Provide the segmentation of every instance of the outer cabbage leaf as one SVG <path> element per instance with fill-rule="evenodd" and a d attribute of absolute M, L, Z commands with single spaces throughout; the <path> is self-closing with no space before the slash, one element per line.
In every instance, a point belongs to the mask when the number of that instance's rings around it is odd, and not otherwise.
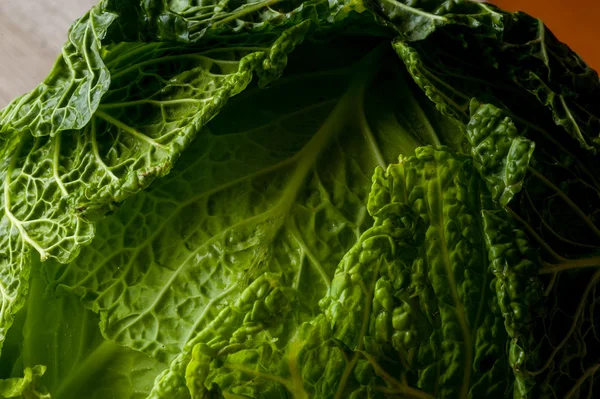
<path fill-rule="evenodd" d="M 599 86 L 597 74 L 582 62 L 580 58 L 552 36 L 541 22 L 523 14 L 509 14 L 487 5 L 475 5 L 482 8 L 481 15 L 492 14 L 499 18 L 496 24 L 482 24 L 473 28 L 463 27 L 460 21 L 439 28 L 424 40 L 410 43 L 401 37 L 394 45 L 414 79 L 441 112 L 457 122 L 476 149 L 474 129 L 485 122 L 489 145 L 483 146 L 485 158 L 493 168 L 479 168 L 513 217 L 517 219 L 543 255 L 544 266 L 541 270 L 545 287 L 545 305 L 537 315 L 535 346 L 530 346 L 530 357 L 518 368 L 537 383 L 531 390 L 532 397 L 584 397 L 592 395 L 594 385 L 598 382 L 597 360 L 600 355 L 597 334 L 595 289 L 598 277 L 590 268 L 600 266 L 598 255 L 600 240 L 598 161 L 594 155 L 598 136 L 598 114 L 594 99 Z M 494 131 L 512 132 L 514 148 L 519 149 L 513 164 L 494 161 L 495 156 L 509 148 L 508 141 L 494 139 Z M 531 142 L 535 142 L 536 153 L 530 154 Z M 504 171 L 517 172 L 511 179 Z M 511 187 L 522 190 L 514 196 Z M 481 108 L 474 98 L 485 103 Z M 482 155 L 474 152 L 474 161 Z"/>
<path fill-rule="evenodd" d="M 447 304 L 439 305 L 434 285 L 449 304 L 456 298 L 442 289 L 449 273 L 439 266 L 439 248 L 425 248 L 425 228 L 406 256 L 417 263 L 389 265 L 389 273 L 398 273 L 388 291 L 392 299 L 397 292 L 402 302 L 387 310 L 385 281 L 369 285 L 373 263 L 364 271 L 351 269 L 364 250 L 352 248 L 373 222 L 365 207 L 369 175 L 376 166 L 384 167 L 399 153 L 410 154 L 424 144 L 448 143 L 458 148 L 470 148 L 466 139 L 456 143 L 457 128 L 440 116 L 403 79 L 393 55 L 380 48 L 359 62 L 373 42 L 350 38 L 327 43 L 300 45 L 291 56 L 287 72 L 265 92 L 254 86 L 231 101 L 197 138 L 168 179 L 157 181 L 147 191 L 137 194 L 113 215 L 98 223 L 98 238 L 65 270 L 55 268 L 56 290 L 81 295 L 90 308 L 102 314 L 102 329 L 108 338 L 173 363 L 158 379 L 150 397 L 183 398 L 212 394 L 212 382 L 230 394 L 247 395 L 294 393 L 330 397 L 337 395 L 381 395 L 381 388 L 397 395 L 424 390 L 441 395 L 504 394 L 510 386 L 510 365 L 518 365 L 505 350 L 509 338 L 505 325 L 510 327 L 515 353 L 527 358 L 528 311 L 514 315 L 518 305 L 525 309 L 535 304 L 535 293 L 519 299 L 509 290 L 521 283 L 528 286 L 536 262 L 529 261 L 530 269 L 517 267 L 527 245 L 514 248 L 512 228 L 491 233 L 487 242 L 482 235 L 484 227 L 480 197 L 493 207 L 486 187 L 466 158 L 446 157 L 451 169 L 439 178 L 456 188 L 455 196 L 465 200 L 464 228 L 479 220 L 478 228 L 465 231 L 466 238 L 451 243 L 464 274 L 456 293 L 466 309 L 456 316 Z M 361 302 L 366 298 L 358 285 L 344 295 L 337 291 L 336 266 L 347 253 L 339 274 L 358 273 L 368 290 L 379 291 L 382 298 L 365 319 Z M 423 268 L 424 281 L 416 287 L 427 311 L 412 311 L 407 287 L 397 282 L 414 267 Z M 404 366 L 407 381 L 373 377 L 373 367 L 392 367 Z M 415 229 L 440 215 L 436 208 L 431 215 L 412 203 L 402 208 L 415 215 Z M 312 355 L 311 375 L 302 375 L 303 385 L 289 375 L 290 355 L 300 368 Z M 516 268 L 487 270 L 496 256 Z M 436 265 L 438 279 L 428 280 L 428 261 Z M 313 342 L 309 357 L 305 348 L 294 337 Z M 227 356 L 235 369 L 223 368 L 221 356 Z M 382 330 L 367 337 L 359 334 L 364 324 L 369 331 Z M 430 170 L 426 160 L 409 170 Z M 527 376 L 520 376 L 524 395 L 529 387 Z M 465 170 L 467 185 L 452 173 Z M 446 330 L 437 325 L 443 313 L 449 326 Z M 396 360 L 391 365 L 381 360 L 382 352 Z M 274 378 L 258 379 L 247 368 Z M 463 261 L 480 274 L 463 271 Z M 426 339 L 413 331 L 422 324 Z M 429 235 L 441 234 L 436 223 Z M 502 306 L 495 304 L 502 293 Z M 309 60 L 320 63 L 316 70 Z"/>
<path fill-rule="evenodd" d="M 468 85 L 452 86 L 443 80 L 435 71 L 431 71 L 425 57 L 411 45 L 396 39 L 393 46 L 407 66 L 416 83 L 420 86 L 441 112 L 456 122 L 471 146 L 470 151 L 481 176 L 487 183 L 494 200 L 503 205 L 507 205 L 521 189 L 525 180 L 539 135 L 532 136 L 536 141 L 527 138 L 530 125 L 514 115 L 511 110 L 502 104 L 494 105 L 497 100 L 488 87 L 475 80 Z M 483 103 L 478 99 L 487 99 L 493 103 Z M 468 80 L 472 78 L 466 74 L 464 79 Z M 512 118 L 519 122 L 516 126 Z"/>
<path fill-rule="evenodd" d="M 430 80 L 435 90 L 424 88 L 436 103 L 446 112 L 468 119 L 468 104 L 472 97 L 487 101 L 486 96 L 493 96 L 508 105 L 512 113 L 529 122 L 533 117 L 542 121 L 542 126 L 549 126 L 553 120 L 560 129 L 553 129 L 559 137 L 565 133 L 576 139 L 582 147 L 595 152 L 599 144 L 600 110 L 595 100 L 600 92 L 600 83 L 597 73 L 583 62 L 580 57 L 556 39 L 540 20 L 523 13 L 512 13 L 503 11 L 490 4 L 470 1 L 412 0 L 383 0 L 375 2 L 380 6 L 372 9 L 381 16 L 383 23 L 395 29 L 399 33 L 398 41 L 415 49 L 422 60 L 420 66 L 413 57 L 401 54 L 416 80 Z"/>
<path fill-rule="evenodd" d="M 401 40 L 418 42 L 427 39 L 431 35 L 439 30 L 445 30 L 449 27 L 456 26 L 462 29 L 476 33 L 482 36 L 493 36 L 501 26 L 502 22 L 501 13 L 494 7 L 485 3 L 480 3 L 468 0 L 375 0 L 368 8 L 381 18 L 380 22 L 396 31 Z"/>
<path fill-rule="evenodd" d="M 38 365 L 31 368 L 26 368 L 24 372 L 24 377 L 16 378 L 0 379 L 0 396 L 3 398 L 42 399 L 49 399 L 50 397 L 42 386 L 39 386 L 39 379 L 46 372 L 46 367 Z"/>
<path fill-rule="evenodd" d="M 482 177 L 486 182 L 494 200 L 502 205 L 507 205 L 522 188 L 535 146 L 534 142 L 519 135 L 513 121 L 500 109 L 491 104 L 481 104 L 473 99 L 470 104 L 471 117 L 466 127 L 467 138 L 472 146 L 471 151 L 475 165 Z"/>
<path fill-rule="evenodd" d="M 320 0 L 300 1 L 296 0 L 226 1 L 187 0 L 179 1 L 150 0 L 141 2 L 137 0 L 104 0 L 105 7 L 123 16 L 112 26 L 107 41 L 137 41 L 150 42 L 155 41 L 193 43 L 214 39 L 224 40 L 231 39 L 238 40 L 249 35 L 255 37 L 287 29 L 307 20 L 319 21 L 319 25 L 326 25 L 346 19 L 352 11 L 363 12 L 365 8 L 362 1 L 352 0 L 340 0 L 332 1 Z"/>
<path fill-rule="evenodd" d="M 369 200 L 369 211 L 375 222 L 345 255 L 336 271 L 329 290 L 319 304 L 322 313 L 306 323 L 297 315 L 294 291 L 279 276 L 266 274 L 253 281 L 230 306 L 225 308 L 192 341 L 193 351 L 186 369 L 187 383 L 193 398 L 228 397 L 277 398 L 287 396 L 298 398 L 429 397 L 505 397 L 512 387 L 511 366 L 516 374 L 515 397 L 527 397 L 530 387 L 529 376 L 520 371 L 528 355 L 533 317 L 530 309 L 535 307 L 540 295 L 540 285 L 530 278 L 536 275 L 539 265 L 536 252 L 528 244 L 523 232 L 516 230 L 506 212 L 492 203 L 489 192 L 468 158 L 454 157 L 448 152 L 421 147 L 414 158 L 401 158 L 401 163 L 376 172 Z M 182 369 L 180 358 L 171 370 Z"/>
<path fill-rule="evenodd" d="M 43 278 L 38 272 L 33 272 L 27 307 L 20 312 L 16 323 L 10 331 L 6 343 L 0 375 L 13 375 L 12 381 L 20 381 L 16 378 L 25 368 L 27 380 L 27 370 L 33 371 L 34 386 L 44 386 L 43 390 L 39 388 L 40 398 L 73 399 L 81 397 L 103 399 L 109 397 L 116 397 L 125 399 L 144 398 L 150 392 L 155 376 L 166 367 L 144 354 L 118 345 L 103 338 L 98 327 L 99 316 L 86 309 L 76 297 L 53 298 L 45 295 L 46 284 Z M 23 394 L 25 398 L 39 397 L 31 394 Z M 1 397 L 13 397 L 5 394 Z M 45 366 L 34 366 L 41 363 Z"/>
<path fill-rule="evenodd" d="M 216 31 L 200 44 L 147 42 L 128 44 L 126 35 L 119 34 L 119 27 L 135 25 L 131 19 L 144 6 L 148 12 L 142 19 L 146 30 L 159 27 L 168 20 L 149 2 L 128 1 L 116 3 L 104 0 L 74 25 L 62 55 L 48 79 L 33 92 L 17 100 L 3 111 L 0 126 L 5 134 L 2 141 L 3 165 L 0 170 L 3 177 L 1 222 L 5 234 L 1 235 L 0 347 L 15 314 L 22 305 L 27 288 L 31 247 L 44 259 L 52 258 L 66 263 L 76 256 L 81 246 L 89 243 L 93 236 L 93 220 L 127 197 L 150 184 L 155 177 L 165 175 L 201 127 L 214 116 L 230 97 L 242 91 L 256 74 L 260 84 L 265 85 L 279 77 L 286 63 L 286 56 L 312 27 L 333 22 L 332 14 L 342 19 L 355 7 L 325 7 L 326 3 L 318 2 L 313 6 L 301 5 L 285 14 L 291 20 L 285 23 L 277 23 L 282 14 L 277 12 L 263 19 L 254 35 L 224 41 L 221 36 L 234 32 L 229 28 Z M 261 13 L 269 4 L 254 4 L 227 11 L 220 7 L 234 21 L 243 15 Z M 193 41 L 199 42 L 211 26 L 197 33 Z M 112 33 L 103 41 L 109 29 Z"/>
<path fill-rule="evenodd" d="M 399 153 L 411 153 L 421 144 L 445 142 L 444 137 L 436 134 L 454 134 L 454 126 L 433 112 L 399 71 L 400 64 L 392 51 L 380 47 L 364 60 L 359 61 L 378 40 L 338 39 L 330 44 L 306 44 L 292 53 L 287 72 L 266 91 L 254 86 L 233 99 L 196 139 L 167 179 L 157 181 L 146 191 L 135 196 L 113 215 L 99 222 L 97 238 L 65 271 L 57 267 L 57 289 L 82 295 L 88 306 L 102 314 L 102 329 L 107 337 L 166 361 L 172 360 L 193 337 L 197 335 L 246 284 L 267 269 L 280 274 L 298 289 L 302 312 L 311 318 L 318 307 L 316 303 L 327 289 L 337 263 L 371 222 L 365 207 L 370 177 L 376 165 L 384 166 Z M 177 390 L 184 382 L 168 382 L 168 388 Z"/>
<path fill-rule="evenodd" d="M 98 6 L 92 8 L 87 14 L 74 23 L 69 32 L 68 40 L 48 77 L 31 92 L 16 99 L 0 113 L 0 131 L 4 134 L 16 130 L 34 136 L 52 136 L 63 131 L 85 127 L 98 106 L 104 93 L 110 88 L 110 74 L 101 56 L 101 42 L 110 26 L 118 16 Z"/>
<path fill-rule="evenodd" d="M 227 2 L 199 4 L 190 1 L 166 2 L 162 0 L 141 1 L 137 0 L 103 0 L 71 26 L 68 38 L 49 76 L 31 92 L 16 99 L 0 113 L 0 131 L 5 132 L 16 130 L 36 136 L 54 135 L 64 131 L 84 128 L 90 121 L 111 84 L 112 74 L 104 59 L 106 45 L 138 41 L 151 42 L 176 42 L 187 44 L 202 41 L 223 39 L 224 36 L 238 35 L 242 31 L 254 33 L 248 41 L 272 43 L 285 30 L 309 20 L 327 23 L 344 19 L 352 10 L 363 11 L 362 2 L 352 2 L 336 4 L 321 0 L 307 2 L 283 1 L 283 9 L 271 8 L 281 1 L 245 2 Z"/>
<path fill-rule="evenodd" d="M 244 47 L 209 49 L 189 48 L 157 44 L 144 46 L 136 45 L 116 45 L 106 51 L 105 60 L 111 72 L 112 85 L 86 128 L 44 136 L 35 137 L 25 132 L 12 132 L 3 139 L 4 162 L 0 169 L 2 177 L 0 223 L 4 227 L 0 233 L 1 290 L 0 295 L 0 345 L 12 322 L 13 316 L 23 304 L 30 268 L 29 251 L 31 247 L 45 260 L 49 258 L 65 263 L 76 257 L 81 246 L 89 243 L 94 235 L 92 221 L 109 210 L 114 202 L 119 202 L 148 185 L 155 177 L 165 175 L 202 126 L 212 118 L 229 98 L 243 90 L 257 73 L 263 85 L 277 77 L 286 64 L 286 55 L 304 36 L 309 26 L 308 21 L 291 29 L 263 47 Z"/>
<path fill-rule="evenodd" d="M 515 396 L 577 397 L 592 394 L 599 354 L 595 310 L 598 259 L 600 188 L 595 152 L 598 144 L 598 75 L 549 33 L 540 21 L 467 0 L 388 0 L 371 3 L 310 1 L 221 2 L 105 0 L 75 25 L 55 71 L 37 90 L 13 103 L 0 116 L 2 194 L 0 220 L 0 344 L 25 298 L 33 248 L 44 259 L 70 264 L 66 270 L 54 262 L 51 267 L 58 291 L 79 294 L 88 307 L 101 314 L 101 331 L 109 339 L 172 363 L 154 386 L 151 397 L 302 395 L 377 397 L 383 395 L 500 396 L 512 390 L 508 366 L 515 371 Z M 403 190 L 388 184 L 398 178 L 409 187 L 422 171 L 425 188 L 402 200 L 401 211 L 391 206 L 390 221 L 405 216 L 398 231 L 383 229 L 386 236 L 420 250 L 397 255 L 385 240 L 374 239 L 387 257 L 353 245 L 373 238 L 378 225 L 377 208 L 366 213 L 366 181 L 372 170 L 427 144 L 445 144 L 472 157 L 432 155 L 437 166 L 419 150 L 421 172 L 403 177 L 378 175 L 380 193 Z M 440 111 L 428 105 L 384 51 L 362 64 L 358 61 L 377 40 L 353 38 L 340 47 L 312 44 L 296 54 L 297 67 L 277 82 L 291 50 L 308 35 L 322 39 L 341 32 L 389 38 L 392 28 L 395 48 L 415 81 Z M 419 282 L 419 312 L 413 312 L 415 298 L 369 274 L 391 259 L 408 260 L 422 259 L 418 267 L 433 271 Z M 537 294 L 536 262 L 525 236 L 515 229 L 509 214 L 519 222 L 543 252 L 548 312 L 539 319 L 536 339 L 529 336 Z M 200 135 L 172 177 L 137 196 L 101 225 L 94 246 L 72 261 L 94 235 L 92 221 L 169 171 L 200 130 Z M 464 202 L 469 217 L 450 223 L 447 236 L 438 218 Z M 433 193 L 433 181 L 455 182 L 457 202 Z M 432 337 L 413 358 L 406 358 L 415 330 Z M 484 324 L 473 313 L 473 291 L 488 298 Z M 488 289 L 468 268 L 479 261 L 493 283 Z M 466 260 L 474 225 L 484 234 L 473 257 Z M 440 266 L 444 244 L 465 263 Z M 13 377 L 38 370 L 34 357 L 26 365 L 16 362 Z M 400 363 L 406 380 L 396 379 L 386 369 Z M 401 317 L 389 319 L 389 290 Z M 251 89 L 223 108 L 226 101 L 249 85 L 255 75 Z M 583 292 L 576 302 L 565 298 L 560 291 Z M 454 176 L 426 175 L 427 171 L 463 171 Z M 417 241 L 421 227 L 435 240 Z M 389 170 L 408 171 L 412 161 L 406 163 Z M 372 27 L 372 12 L 385 28 Z M 403 263 L 399 269 L 411 273 L 417 268 Z M 495 347 L 508 341 L 509 355 Z M 429 321 L 435 331 L 420 332 Z M 425 209 L 423 203 L 448 205 Z M 210 321 L 225 315 L 221 326 Z M 459 303 L 465 310 L 448 312 Z M 426 315 L 443 320 L 432 324 Z M 272 84 L 270 92 L 257 89 Z M 14 387 L 26 380 L 9 381 Z"/>

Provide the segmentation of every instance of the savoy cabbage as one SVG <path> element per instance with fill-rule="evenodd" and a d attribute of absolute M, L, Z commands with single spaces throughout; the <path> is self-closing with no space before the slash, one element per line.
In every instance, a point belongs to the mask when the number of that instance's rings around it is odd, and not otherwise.
<path fill-rule="evenodd" d="M 74 24 L 51 74 L 36 88 L 0 112 L 0 398 L 329 399 L 333 398 L 592 398 L 600 364 L 599 314 L 600 244 L 600 100 L 599 76 L 534 17 L 467 0 L 103 0 Z"/>

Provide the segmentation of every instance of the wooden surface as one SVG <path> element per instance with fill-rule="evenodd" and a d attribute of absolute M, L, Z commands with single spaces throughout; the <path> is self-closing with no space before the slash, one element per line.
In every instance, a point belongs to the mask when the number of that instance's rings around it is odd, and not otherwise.
<path fill-rule="evenodd" d="M 68 28 L 74 20 L 84 14 L 98 0 L 0 0 L 0 108 L 4 107 L 11 99 L 32 89 L 47 75 L 67 36 Z M 600 48 L 595 44 L 600 37 L 600 0 L 492 0 L 499 6 L 512 10 L 523 10 L 543 19 L 559 38 L 567 43 L 595 68 L 600 69 Z"/>
<path fill-rule="evenodd" d="M 40 83 L 50 70 L 59 52 L 62 45 L 66 40 L 68 29 L 74 20 L 83 15 L 98 0 L 0 0 L 0 108 L 4 107 L 13 98 L 30 90 Z"/>

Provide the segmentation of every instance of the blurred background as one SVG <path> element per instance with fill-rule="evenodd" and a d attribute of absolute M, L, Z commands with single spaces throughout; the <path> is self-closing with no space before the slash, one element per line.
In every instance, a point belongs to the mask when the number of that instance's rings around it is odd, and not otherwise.
<path fill-rule="evenodd" d="M 0 108 L 4 107 L 11 99 L 32 89 L 47 75 L 66 38 L 68 28 L 74 20 L 83 14 L 99 0 L 0 0 Z M 492 0 L 497 6 L 513 11 L 522 10 L 542 19 L 561 40 L 567 43 L 595 68 L 600 70 L 600 47 L 596 44 L 600 36 L 600 0 Z"/>

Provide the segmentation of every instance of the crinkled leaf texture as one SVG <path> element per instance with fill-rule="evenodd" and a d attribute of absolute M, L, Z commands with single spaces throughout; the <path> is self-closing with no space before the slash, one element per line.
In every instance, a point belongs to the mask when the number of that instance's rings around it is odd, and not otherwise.
<path fill-rule="evenodd" d="M 75 24 L 52 73 L 37 89 L 13 102 L 0 115 L 0 346 L 0 388 L 5 396 L 72 398 L 391 398 L 400 397 L 481 398 L 591 397 L 600 355 L 596 309 L 600 195 L 598 150 L 598 76 L 536 20 L 521 13 L 506 13 L 489 5 L 465 0 L 299 1 L 104 0 Z"/>
<path fill-rule="evenodd" d="M 101 42 L 111 25 L 119 15 L 104 10 L 100 5 L 91 9 L 88 13 L 73 24 L 69 32 L 68 40 L 48 77 L 32 91 L 16 99 L 0 113 L 0 132 L 5 134 L 11 131 L 17 130 L 36 137 L 51 136 L 63 131 L 85 127 L 96 110 L 104 93 L 110 88 L 110 73 L 101 56 Z"/>
<path fill-rule="evenodd" d="M 432 124 L 439 126 L 438 132 L 453 131 L 453 126 L 443 119 L 428 119 L 417 94 L 402 73 L 390 81 L 386 71 L 397 71 L 401 64 L 387 46 L 369 52 L 369 48 L 380 41 L 351 38 L 325 45 L 313 44 L 300 47 L 292 54 L 287 72 L 266 91 L 253 86 L 234 99 L 199 135 L 168 178 L 155 182 L 147 191 L 139 193 L 113 215 L 99 222 L 95 241 L 72 263 L 56 277 L 59 290 L 79 294 L 92 309 L 102 314 L 102 328 L 107 337 L 147 353 L 163 361 L 171 361 L 244 287 L 267 269 L 280 274 L 295 287 L 304 318 L 312 318 L 318 307 L 316 303 L 329 287 L 336 265 L 361 234 L 372 222 L 365 209 L 370 179 L 375 166 L 385 166 L 400 153 L 412 153 L 418 145 L 439 142 Z M 378 120 L 378 116 L 398 108 L 405 110 L 399 119 Z M 383 59 L 390 62 L 382 71 L 376 67 Z M 310 63 L 308 55 L 316 53 L 323 55 Z M 395 87 L 392 97 L 385 93 L 388 87 Z M 396 131 L 405 132 L 396 139 Z"/>
<path fill-rule="evenodd" d="M 23 304 L 30 268 L 30 249 L 37 251 L 43 260 L 52 258 L 64 264 L 76 257 L 81 247 L 89 243 L 94 235 L 93 221 L 113 206 L 149 184 L 155 177 L 167 174 L 181 153 L 195 137 L 199 129 L 215 115 L 228 99 L 243 90 L 256 74 L 263 85 L 279 76 L 286 63 L 286 54 L 302 41 L 310 25 L 310 20 L 284 31 L 259 47 L 250 43 L 228 47 L 209 47 L 205 49 L 158 43 L 146 44 L 124 43 L 105 47 L 103 59 L 110 71 L 112 83 L 86 127 L 40 136 L 11 127 L 2 139 L 3 160 L 0 171 L 2 177 L 0 223 L 0 260 L 2 275 L 0 296 L 0 347 L 16 313 Z"/>
<path fill-rule="evenodd" d="M 517 265 L 528 249 L 515 247 L 511 222 L 491 227 L 489 243 L 483 238 L 484 223 L 491 224 L 480 201 L 494 207 L 486 186 L 466 156 L 456 161 L 449 153 L 440 167 L 441 183 L 450 203 L 454 197 L 465 199 L 461 230 L 478 220 L 479 227 L 462 232 L 441 247 L 456 254 L 445 270 L 438 247 L 426 249 L 427 233 L 443 242 L 445 221 L 429 222 L 442 212 L 432 205 L 432 216 L 410 202 L 400 208 L 414 218 L 413 237 L 398 251 L 385 247 L 386 272 L 373 270 L 379 257 L 360 270 L 350 270 L 362 255 L 362 241 L 373 235 L 372 218 L 366 207 L 372 171 L 393 162 L 398 154 L 412 155 L 419 146 L 449 141 L 459 131 L 433 109 L 405 79 L 399 61 L 387 46 L 368 51 L 377 41 L 350 38 L 327 44 L 305 44 L 293 52 L 285 74 L 264 91 L 255 86 L 233 99 L 199 135 L 168 178 L 155 182 L 149 189 L 136 195 L 113 215 L 99 222 L 97 238 L 67 268 L 57 267 L 54 277 L 58 292 L 79 294 L 90 308 L 102 315 L 101 327 L 108 338 L 172 364 L 158 379 L 151 397 L 204 397 L 214 384 L 226 393 L 259 397 L 280 397 L 290 392 L 299 397 L 343 397 L 389 390 L 391 395 L 406 392 L 447 397 L 485 393 L 501 395 L 511 386 L 512 371 L 506 346 L 510 335 L 519 345 L 530 323 L 528 310 L 515 315 L 512 308 L 535 306 L 535 289 L 529 297 L 517 298 L 508 287 L 526 283 L 536 268 L 535 259 L 527 261 L 520 271 L 492 269 L 489 251 L 501 262 Z M 430 192 L 431 200 L 449 209 L 434 183 L 414 181 L 415 191 Z M 342 276 L 354 274 L 365 283 L 350 289 L 351 298 L 336 290 Z M 411 173 L 437 169 L 438 164 L 409 160 Z M 453 294 L 443 288 L 455 268 L 461 271 Z M 402 366 L 408 383 L 389 370 Z M 372 198 L 385 198 L 383 187 L 373 192 Z M 413 273 L 424 276 L 422 282 L 409 283 Z M 437 276 L 428 276 L 429 263 L 435 264 Z M 312 62 L 307 60 L 308 54 L 322 54 Z M 466 183 L 453 181 L 460 171 Z M 527 356 L 515 344 L 516 357 Z M 438 325 L 444 314 L 448 328 Z M 314 341 L 310 352 L 303 342 Z M 381 303 L 376 303 L 375 292 L 381 293 Z M 502 306 L 494 305 L 502 295 Z"/>
<path fill-rule="evenodd" d="M 436 105 L 439 111 L 460 124 L 472 147 L 473 160 L 492 191 L 526 232 L 540 252 L 544 267 L 539 271 L 544 285 L 544 306 L 535 313 L 534 344 L 528 350 L 532 356 L 520 368 L 536 382 L 530 389 L 530 397 L 566 398 L 591 397 L 600 376 L 597 372 L 600 353 L 596 296 L 598 277 L 600 238 L 600 202 L 599 163 L 595 155 L 598 137 L 598 111 L 596 98 L 600 85 L 597 73 L 584 64 L 580 58 L 554 37 L 540 21 L 521 13 L 510 14 L 485 4 L 471 4 L 467 8 L 481 11 L 468 16 L 478 22 L 475 29 L 463 24 L 464 17 L 453 17 L 424 40 L 412 42 L 401 37 L 393 45 L 415 81 Z M 495 137 L 501 130 L 514 138 L 513 145 Z M 509 156 L 494 160 L 502 152 Z M 484 22 L 492 16 L 495 23 Z M 530 164 L 525 168 L 517 166 L 524 163 Z"/>
<path fill-rule="evenodd" d="M 401 158 L 401 163 L 376 172 L 369 200 L 369 212 L 374 218 L 374 225 L 362 234 L 337 267 L 328 292 L 319 302 L 320 314 L 306 322 L 294 310 L 294 292 L 277 275 L 265 274 L 249 285 L 236 302 L 224 309 L 194 340 L 191 360 L 186 369 L 187 383 L 194 398 L 206 397 L 207 392 L 214 391 L 257 398 L 284 397 L 287 391 L 294 397 L 377 397 L 383 395 L 417 397 L 502 397 L 509 388 L 511 376 L 508 365 L 521 360 L 522 352 L 517 347 L 523 338 L 521 332 L 531 322 L 527 308 L 536 305 L 540 288 L 527 282 L 537 273 L 536 252 L 521 243 L 524 234 L 513 229 L 490 199 L 487 189 L 468 159 L 455 158 L 447 151 L 421 147 L 414 158 Z M 510 359 L 505 349 L 508 341 L 512 347 L 508 353 L 520 352 Z M 515 295 L 516 287 L 528 289 L 524 295 Z M 520 375 L 516 384 L 528 384 Z"/>

